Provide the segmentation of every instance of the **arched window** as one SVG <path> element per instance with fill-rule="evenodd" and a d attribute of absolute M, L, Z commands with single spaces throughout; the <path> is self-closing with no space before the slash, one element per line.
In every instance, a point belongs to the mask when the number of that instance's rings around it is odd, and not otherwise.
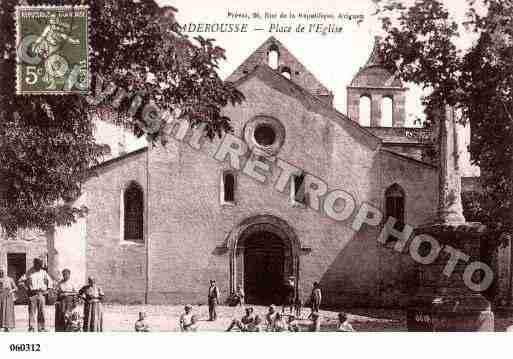
<path fill-rule="evenodd" d="M 136 183 L 132 182 L 126 189 L 123 194 L 124 214 L 124 240 L 131 241 L 143 241 L 144 239 L 143 229 L 144 217 L 144 197 L 142 188 Z"/>
<path fill-rule="evenodd" d="M 235 175 L 231 172 L 227 171 L 223 173 L 223 202 L 228 203 L 234 203 L 235 201 Z"/>
<path fill-rule="evenodd" d="M 285 66 L 286 67 L 282 67 L 281 72 L 282 76 L 283 76 L 288 79 L 290 80 L 291 78 L 291 72 L 290 68 Z"/>
<path fill-rule="evenodd" d="M 382 126 L 385 127 L 392 127 L 393 125 L 393 102 L 392 98 L 388 97 L 383 97 L 382 102 Z"/>
<path fill-rule="evenodd" d="M 268 53 L 268 63 L 271 68 L 275 70 L 279 69 L 278 68 L 279 58 L 279 50 L 277 46 L 273 44 L 273 45 L 270 46 Z"/>
<path fill-rule="evenodd" d="M 405 197 L 404 190 L 397 184 L 392 184 L 385 192 L 385 212 L 386 216 L 384 220 L 386 221 L 390 217 L 394 217 L 397 221 L 395 227 L 396 229 L 401 230 L 403 229 L 405 220 Z"/>
<path fill-rule="evenodd" d="M 304 173 L 300 173 L 292 176 L 291 187 L 291 191 L 292 203 L 295 204 L 305 204 L 305 194 L 304 183 L 305 175 Z"/>
<path fill-rule="evenodd" d="M 370 126 L 371 110 L 371 99 L 367 96 L 365 95 L 360 97 L 359 108 L 359 124 L 362 126 L 366 126 L 366 127 Z"/>

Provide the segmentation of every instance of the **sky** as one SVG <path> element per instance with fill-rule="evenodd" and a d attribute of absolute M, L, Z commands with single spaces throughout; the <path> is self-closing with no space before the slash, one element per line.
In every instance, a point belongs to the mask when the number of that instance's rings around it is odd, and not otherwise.
<path fill-rule="evenodd" d="M 248 23 L 249 33 L 201 33 L 202 36 L 216 39 L 218 44 L 226 50 L 227 60 L 220 65 L 220 75 L 224 79 L 270 36 L 275 36 L 294 55 L 328 88 L 335 94 L 334 105 L 341 113 L 346 113 L 346 88 L 360 67 L 364 65 L 371 52 L 375 35 L 380 35 L 381 31 L 377 18 L 373 14 L 376 5 L 370 0 L 316 0 L 265 0 L 253 1 L 221 0 L 212 1 L 188 0 L 156 0 L 162 6 L 172 6 L 178 9 L 177 19 L 180 24 L 197 23 Z M 339 14 L 364 15 L 363 21 L 358 25 L 355 20 L 339 19 L 329 20 L 309 19 L 264 19 L 265 12 L 273 14 L 285 13 L 332 14 L 336 16 Z M 423 108 L 421 104 L 422 90 L 415 85 L 406 84 L 409 88 L 406 100 L 406 126 L 413 126 L 414 119 L 418 117 L 423 118 Z M 298 24 L 316 24 L 314 23 L 331 24 L 336 27 L 342 27 L 342 31 L 337 33 L 298 33 L 294 31 L 287 33 L 270 31 L 274 23 L 283 26 L 291 25 L 293 31 Z M 461 22 L 465 14 L 466 0 L 446 0 L 446 5 L 456 20 Z M 126 149 L 131 151 L 145 144 L 143 140 L 135 141 L 125 134 Z M 457 43 L 459 47 L 463 49 L 471 45 L 474 39 L 471 35 L 463 33 Z M 246 13 L 251 17 L 254 12 L 258 12 L 262 19 L 245 19 L 229 17 L 229 13 L 237 14 Z M 100 125 L 99 136 L 111 141 L 115 134 L 109 135 L 109 125 Z M 475 172 L 468 163 L 468 154 L 463 154 L 464 167 L 471 172 Z M 463 143 L 468 143 L 468 128 L 463 135 Z M 187 33 L 193 37 L 199 33 Z M 263 31 L 253 30 L 261 27 Z"/>
<path fill-rule="evenodd" d="M 216 39 L 220 46 L 226 49 L 227 61 L 221 65 L 220 73 L 222 77 L 226 77 L 250 54 L 272 34 L 278 39 L 325 85 L 335 93 L 335 108 L 346 114 L 346 88 L 360 67 L 365 64 L 372 49 L 374 36 L 380 34 L 381 29 L 376 17 L 371 14 L 376 10 L 372 0 L 335 0 L 264 0 L 254 1 L 218 0 L 211 2 L 195 0 L 157 0 L 160 5 L 170 5 L 178 9 L 177 20 L 181 23 L 248 23 L 250 28 L 263 28 L 267 31 L 251 31 L 247 33 L 201 33 L 205 37 L 211 37 Z M 323 35 L 313 33 L 283 33 L 269 32 L 269 27 L 273 24 L 279 23 L 284 25 L 291 24 L 293 28 L 299 23 L 318 23 L 319 20 L 265 19 L 260 20 L 234 19 L 228 16 L 228 12 L 237 13 L 246 13 L 250 15 L 254 12 L 285 13 L 293 12 L 364 15 L 364 21 L 358 26 L 355 21 L 323 20 L 325 24 L 341 25 L 345 29 L 340 33 Z M 412 116 L 422 116 L 423 111 L 420 101 L 421 90 L 410 84 L 410 93 L 407 100 L 407 113 Z M 457 21 L 461 21 L 465 16 L 466 0 L 446 0 L 446 5 Z M 463 48 L 472 44 L 472 37 L 463 33 L 458 44 Z M 189 33 L 192 37 L 198 33 Z"/>

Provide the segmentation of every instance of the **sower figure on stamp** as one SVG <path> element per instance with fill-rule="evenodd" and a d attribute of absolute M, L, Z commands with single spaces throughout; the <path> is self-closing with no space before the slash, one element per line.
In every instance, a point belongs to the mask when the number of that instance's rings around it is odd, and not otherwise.
<path fill-rule="evenodd" d="M 49 287 L 53 282 L 47 272 L 43 269 L 42 262 L 39 258 L 35 258 L 33 262 L 33 266 L 25 275 L 20 278 L 20 282 L 27 290 L 29 298 L 28 306 L 29 322 L 29 331 L 35 331 L 35 318 L 37 315 L 37 323 L 38 331 L 46 331 L 45 324 L 45 309 L 46 301 L 45 296 L 47 293 Z"/>
<path fill-rule="evenodd" d="M 65 23 L 54 14 L 52 14 L 49 19 L 47 25 L 40 36 L 36 41 L 34 45 L 34 51 L 42 56 L 45 62 L 45 70 L 44 81 L 49 83 L 48 89 L 56 89 L 56 80 L 64 76 L 66 72 L 56 70 L 62 66 L 61 56 L 56 53 L 65 42 L 75 45 L 80 45 L 80 40 L 67 36 L 66 32 L 70 32 L 71 28 L 70 24 Z"/>
<path fill-rule="evenodd" d="M 215 280 L 210 280 L 210 285 L 208 293 L 209 318 L 209 321 L 215 321 L 217 318 L 216 307 L 219 302 L 219 290 L 216 284 Z"/>

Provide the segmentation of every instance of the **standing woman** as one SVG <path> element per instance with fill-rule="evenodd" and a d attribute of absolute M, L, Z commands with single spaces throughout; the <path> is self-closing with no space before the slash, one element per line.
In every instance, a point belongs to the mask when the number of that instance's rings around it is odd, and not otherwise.
<path fill-rule="evenodd" d="M 0 328 L 7 332 L 11 329 L 14 329 L 15 325 L 14 300 L 14 292 L 18 289 L 13 279 L 7 276 L 4 269 L 0 267 Z"/>
<path fill-rule="evenodd" d="M 69 269 L 64 269 L 62 272 L 63 279 L 58 283 L 57 288 L 57 301 L 55 305 L 55 331 L 60 332 L 66 331 L 66 324 L 65 317 L 67 313 L 71 312 L 75 309 L 76 305 L 76 297 L 77 293 L 76 289 L 70 280 L 71 272 Z"/>
<path fill-rule="evenodd" d="M 97 286 L 94 278 L 89 276 L 88 281 L 88 285 L 87 285 L 80 289 L 79 294 L 84 300 L 84 307 L 83 330 L 85 332 L 99 332 L 103 331 L 103 320 L 102 305 L 101 301 L 104 295 L 101 289 Z"/>
<path fill-rule="evenodd" d="M 318 282 L 314 282 L 313 287 L 311 298 L 311 307 L 312 313 L 315 312 L 319 313 L 322 300 L 322 294 L 320 286 Z"/>

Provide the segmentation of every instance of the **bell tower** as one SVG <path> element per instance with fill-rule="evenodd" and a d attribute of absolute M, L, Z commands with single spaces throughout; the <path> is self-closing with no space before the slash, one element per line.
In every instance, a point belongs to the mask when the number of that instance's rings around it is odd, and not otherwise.
<path fill-rule="evenodd" d="M 366 97 L 370 100 L 370 127 L 383 127 L 383 103 L 384 99 L 389 99 L 392 103 L 392 127 L 405 127 L 405 94 L 408 88 L 404 87 L 400 79 L 397 78 L 383 66 L 383 60 L 379 54 L 379 42 L 380 38 L 376 36 L 371 54 L 365 65 L 359 70 L 347 88 L 347 115 L 354 121 L 362 125 L 362 120 L 360 111 L 362 99 Z"/>

